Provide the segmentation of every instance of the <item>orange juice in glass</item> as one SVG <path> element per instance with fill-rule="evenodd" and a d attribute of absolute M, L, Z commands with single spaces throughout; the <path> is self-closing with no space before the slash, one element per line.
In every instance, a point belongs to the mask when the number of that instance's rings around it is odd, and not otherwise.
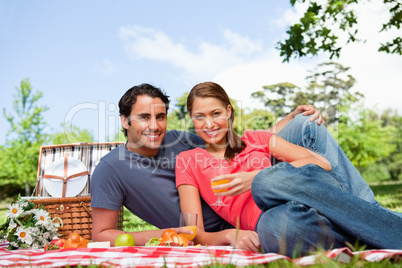
<path fill-rule="evenodd" d="M 224 164 L 225 163 L 218 163 L 211 166 L 211 179 L 215 178 L 222 175 L 229 174 L 229 166 Z M 221 179 L 223 180 L 215 181 L 211 181 L 211 188 L 215 186 L 229 183 L 231 181 L 228 179 Z M 223 201 L 221 196 L 218 196 L 218 198 L 216 202 L 212 204 L 209 205 L 213 206 L 227 206 Z M 215 190 L 217 189 L 213 189 L 211 190 L 215 193 L 219 193 L 227 191 L 229 189 L 223 189 Z"/>
<path fill-rule="evenodd" d="M 231 181 L 228 179 L 222 179 L 224 180 L 215 181 L 211 181 L 211 187 L 214 187 L 215 186 L 229 183 Z M 229 189 L 219 189 L 221 190 L 212 189 L 214 193 L 218 193 L 227 191 Z"/>
<path fill-rule="evenodd" d="M 197 213 L 193 213 L 181 212 L 180 215 L 180 227 L 183 227 L 193 231 L 193 233 L 192 235 L 182 233 L 189 239 L 187 240 L 192 240 L 195 238 L 197 229 L 197 225 L 198 215 Z"/>

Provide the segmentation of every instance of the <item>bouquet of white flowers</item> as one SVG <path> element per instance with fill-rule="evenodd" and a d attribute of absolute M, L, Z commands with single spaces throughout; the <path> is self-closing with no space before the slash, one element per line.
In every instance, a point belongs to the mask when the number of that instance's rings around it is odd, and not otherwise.
<path fill-rule="evenodd" d="M 9 241 L 9 245 L 8 249 L 21 249 L 26 248 L 37 249 L 42 248 L 57 236 L 58 227 L 62 226 L 62 222 L 60 218 L 51 218 L 49 214 L 44 207 L 38 207 L 32 202 L 26 199 L 22 199 L 19 194 L 17 201 L 8 206 L 9 210 L 7 214 L 7 219 L 5 223 L 0 226 L 0 237 L 7 239 Z"/>

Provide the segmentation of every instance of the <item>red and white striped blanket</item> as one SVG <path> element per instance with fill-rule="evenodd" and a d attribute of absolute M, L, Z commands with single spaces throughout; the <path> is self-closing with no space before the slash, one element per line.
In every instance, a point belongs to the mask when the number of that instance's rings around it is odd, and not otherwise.
<path fill-rule="evenodd" d="M 334 259 L 340 262 L 348 262 L 355 254 L 370 262 L 379 261 L 389 257 L 402 259 L 402 250 L 371 250 L 359 252 L 353 252 L 347 248 L 334 249 L 323 254 L 308 256 L 293 260 L 285 256 L 271 253 L 265 254 L 261 254 L 244 250 L 239 250 L 228 247 L 203 247 L 199 248 L 191 247 L 184 248 L 178 247 L 125 247 L 66 249 L 49 251 L 45 252 L 43 249 L 31 250 L 7 250 L 7 242 L 0 243 L 0 267 L 53 267 L 98 265 L 116 267 L 196 267 L 214 264 L 230 264 L 244 266 L 244 265 L 263 264 L 279 260 L 287 260 L 299 265 L 310 265 L 315 263 L 318 259 L 322 260 L 323 255 L 330 259 Z"/>

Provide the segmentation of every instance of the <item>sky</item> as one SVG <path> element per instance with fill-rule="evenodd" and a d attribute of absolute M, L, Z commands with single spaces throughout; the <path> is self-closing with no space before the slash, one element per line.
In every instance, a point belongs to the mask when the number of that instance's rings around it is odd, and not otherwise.
<path fill-rule="evenodd" d="M 161 88 L 171 97 L 172 103 L 199 82 L 214 81 L 223 86 L 231 98 L 238 100 L 241 108 L 261 107 L 259 101 L 250 99 L 251 92 L 261 90 L 262 86 L 283 82 L 290 82 L 301 87 L 305 86 L 305 76 L 320 63 L 328 61 L 327 55 L 292 60 L 284 64 L 275 45 L 286 37 L 287 27 L 303 13 L 303 5 L 292 7 L 287 0 L 262 0 L 240 1 L 236 0 L 172 1 L 116 1 L 94 0 L 78 1 L 28 0 L 10 1 L 0 0 L 0 109 L 13 114 L 13 97 L 22 79 L 29 78 L 34 91 L 43 91 L 43 96 L 39 101 L 39 105 L 46 105 L 49 109 L 44 115 L 47 133 L 63 131 L 62 123 L 67 122 L 92 132 L 96 141 L 101 142 L 113 138 L 120 126 L 118 111 L 118 100 L 130 87 L 143 83 L 149 83 Z M 395 33 L 377 33 L 388 16 L 380 0 L 373 0 L 369 4 L 357 6 L 360 37 L 368 40 L 364 43 L 345 45 L 340 58 L 335 61 L 350 69 L 350 73 L 358 80 L 355 89 L 365 95 L 366 106 L 380 111 L 387 108 L 396 109 L 402 115 L 402 57 L 376 52 L 380 42 Z M 0 121 L 0 145 L 4 144 L 10 125 L 2 115 Z"/>

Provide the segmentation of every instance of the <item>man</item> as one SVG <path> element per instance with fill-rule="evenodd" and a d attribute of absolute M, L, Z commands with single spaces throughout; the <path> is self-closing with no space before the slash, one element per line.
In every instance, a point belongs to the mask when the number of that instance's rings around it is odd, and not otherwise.
<path fill-rule="evenodd" d="M 203 141 L 196 134 L 180 131 L 166 131 L 167 125 L 167 114 L 170 100 L 161 90 L 148 84 L 141 84 L 130 89 L 123 95 L 119 102 L 120 115 L 124 134 L 127 138 L 127 145 L 118 147 L 101 159 L 94 172 L 91 179 L 92 213 L 93 222 L 92 237 L 93 241 L 110 241 L 112 246 L 116 237 L 125 231 L 116 229 L 119 210 L 122 205 L 142 219 L 163 230 L 151 230 L 131 233 L 134 237 L 137 245 L 144 245 L 151 237 L 159 237 L 165 228 L 178 227 L 179 223 L 180 204 L 175 182 L 175 158 L 182 151 L 192 149 L 198 146 L 203 146 Z M 204 201 L 202 205 L 205 230 L 211 232 L 218 231 L 233 227 L 217 215 Z M 299 106 L 298 108 L 275 126 L 273 130 L 278 131 L 297 114 L 314 114 L 312 118 L 318 118 L 317 123 L 323 122 L 320 114 L 311 106 Z M 192 233 L 186 228 L 175 228 L 177 232 Z"/>

